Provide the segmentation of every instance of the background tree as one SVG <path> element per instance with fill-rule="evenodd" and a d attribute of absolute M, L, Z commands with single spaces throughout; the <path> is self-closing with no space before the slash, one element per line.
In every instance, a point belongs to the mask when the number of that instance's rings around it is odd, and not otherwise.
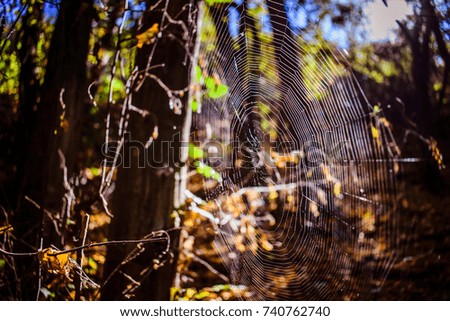
<path fill-rule="evenodd" d="M 197 10 L 193 2 L 182 0 L 165 2 L 148 2 L 139 33 L 150 34 L 151 40 L 141 46 L 136 55 L 136 78 L 132 80 L 130 94 L 131 104 L 145 113 L 131 113 L 129 120 L 129 135 L 124 142 L 124 157 L 130 157 L 128 166 L 119 168 L 117 181 L 112 203 L 112 211 L 114 215 L 110 229 L 110 239 L 140 239 L 157 230 L 170 230 L 170 252 L 165 251 L 165 246 L 148 245 L 144 252 L 127 264 L 121 264 L 126 258 L 131 248 L 111 249 L 107 256 L 106 275 L 115 272 L 102 291 L 103 299 L 118 299 L 124 297 L 138 299 L 169 300 L 171 283 L 175 274 L 178 246 L 179 229 L 174 229 L 174 218 L 178 216 L 185 197 L 187 146 L 191 116 L 191 109 L 189 105 L 190 77 L 195 58 L 194 50 Z M 129 291 L 130 277 L 135 281 Z M 119 271 L 114 270 L 120 265 Z"/>
<path fill-rule="evenodd" d="M 16 250 L 21 251 L 40 248 L 53 244 L 60 244 L 60 240 L 50 236 L 44 229 L 45 223 L 52 219 L 43 210 L 58 211 L 62 209 L 64 191 L 64 176 L 58 149 L 64 156 L 69 178 L 77 171 L 77 152 L 79 148 L 80 129 L 83 115 L 86 109 L 87 87 L 86 64 L 92 20 L 94 16 L 92 1 L 79 1 L 62 0 L 49 51 L 44 81 L 38 97 L 28 91 L 30 101 L 23 104 L 23 120 L 27 125 L 27 131 L 31 129 L 34 134 L 26 136 L 20 148 L 26 150 L 25 165 L 17 176 L 21 179 L 19 197 L 14 221 L 17 226 L 18 235 L 28 235 L 16 243 Z M 35 299 L 39 276 L 36 271 L 30 275 L 29 265 L 36 266 L 37 260 L 31 262 L 17 262 L 18 280 L 22 287 L 22 299 Z M 35 115 L 35 123 L 30 123 L 30 109 Z M 24 81 L 33 83 L 33 73 L 25 75 L 31 77 Z M 33 12 L 40 9 L 35 5 L 30 7 Z M 33 33 L 24 36 L 32 37 Z M 28 71 L 25 64 L 24 72 Z M 30 54 L 34 55 L 31 47 Z"/>

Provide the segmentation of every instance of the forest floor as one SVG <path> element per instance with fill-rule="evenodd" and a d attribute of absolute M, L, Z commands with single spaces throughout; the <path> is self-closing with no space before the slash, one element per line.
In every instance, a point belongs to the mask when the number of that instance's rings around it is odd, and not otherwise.
<path fill-rule="evenodd" d="M 419 182 L 412 179 L 406 189 L 406 198 L 409 203 L 405 213 L 404 223 L 402 227 L 405 250 L 401 256 L 398 263 L 394 265 L 377 299 L 382 300 L 450 300 L 450 242 L 450 169 L 442 171 L 445 186 L 438 193 L 432 192 Z"/>
<path fill-rule="evenodd" d="M 417 173 L 406 176 L 402 182 L 405 195 L 402 207 L 398 253 L 395 262 L 383 285 L 371 298 L 377 300 L 450 300 L 450 244 L 450 170 L 446 169 L 440 172 L 444 183 L 438 192 L 433 192 L 423 184 L 421 175 Z M 252 298 L 252 294 L 244 286 L 230 286 L 227 277 L 227 271 L 223 266 L 219 255 L 212 245 L 215 235 L 207 221 L 191 213 L 186 218 L 187 226 L 193 227 L 189 232 L 189 238 L 185 245 L 185 254 L 181 254 L 180 267 L 182 288 L 176 289 L 176 294 L 172 299 L 197 300 L 227 300 Z M 199 229 L 193 228 L 198 224 L 202 224 L 203 228 Z M 420 170 L 417 166 L 414 171 Z"/>

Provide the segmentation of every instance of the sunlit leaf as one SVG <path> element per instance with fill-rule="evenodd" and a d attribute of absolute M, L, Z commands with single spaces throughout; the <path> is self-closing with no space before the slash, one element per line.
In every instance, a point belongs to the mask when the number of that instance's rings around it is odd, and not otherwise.
<path fill-rule="evenodd" d="M 0 228 L 0 234 L 1 234 L 5 233 L 9 231 L 13 231 L 13 227 L 10 225 L 6 225 L 1 227 Z"/>
<path fill-rule="evenodd" d="M 89 257 L 88 262 L 89 267 L 93 269 L 95 271 L 99 270 L 98 269 L 98 265 L 97 263 L 93 258 Z"/>
<path fill-rule="evenodd" d="M 260 243 L 261 241 L 261 246 L 264 250 L 268 251 L 272 251 L 273 250 L 273 246 L 268 240 L 266 234 L 264 234 L 261 236 Z"/>
<path fill-rule="evenodd" d="M 92 167 L 90 168 L 85 168 L 84 172 L 87 178 L 87 179 L 91 180 L 95 178 L 96 177 L 100 176 L 102 172 L 102 168 Z"/>
<path fill-rule="evenodd" d="M 194 288 L 189 288 L 186 290 L 185 297 L 188 299 L 192 298 L 197 292 Z"/>
<path fill-rule="evenodd" d="M 198 300 L 201 300 L 208 297 L 209 295 L 210 297 L 210 292 L 206 291 L 201 291 L 201 292 L 195 295 L 194 298 Z"/>
<path fill-rule="evenodd" d="M 205 85 L 208 90 L 208 96 L 213 99 L 217 99 L 222 97 L 226 95 L 228 92 L 228 86 L 225 85 L 219 82 L 216 78 L 212 77 L 207 77 L 205 80 Z"/>
<path fill-rule="evenodd" d="M 201 67 L 197 65 L 196 68 L 196 82 L 199 83 L 201 82 L 202 76 L 202 71 Z"/>
<path fill-rule="evenodd" d="M 374 126 L 371 126 L 371 132 L 374 139 L 378 139 L 380 136 L 379 130 Z"/>
<path fill-rule="evenodd" d="M 197 112 L 198 110 L 199 105 L 197 101 L 196 100 L 192 100 L 191 104 L 191 108 L 193 112 Z"/>
<path fill-rule="evenodd" d="M 219 182 L 223 181 L 222 180 L 220 173 L 216 172 L 212 167 L 208 166 L 201 162 L 195 162 L 196 169 L 198 173 L 202 175 L 206 178 L 211 178 Z"/>
<path fill-rule="evenodd" d="M 61 274 L 65 274 L 65 268 L 69 261 L 69 253 L 56 254 L 56 252 L 52 249 L 48 248 L 38 252 L 38 258 L 41 263 L 43 268 L 50 272 L 56 274 L 60 273 Z"/>
<path fill-rule="evenodd" d="M 334 186 L 333 190 L 334 194 L 336 197 L 340 197 L 341 195 L 341 184 L 342 183 L 338 182 L 334 184 Z"/>
<path fill-rule="evenodd" d="M 226 95 L 228 92 L 228 88 L 227 86 L 223 84 L 219 84 L 213 89 L 208 92 L 209 97 L 213 99 L 217 99 L 222 97 Z"/>
<path fill-rule="evenodd" d="M 217 292 L 229 290 L 231 289 L 231 286 L 228 284 L 217 284 L 219 285 L 214 285 L 213 288 L 214 291 Z"/>
<path fill-rule="evenodd" d="M 188 150 L 188 154 L 189 158 L 194 159 L 200 159 L 204 157 L 204 153 L 203 149 L 200 148 L 195 146 L 194 144 L 190 143 L 189 142 Z"/>
<path fill-rule="evenodd" d="M 159 25 L 158 23 L 154 23 L 151 27 L 144 32 L 136 36 L 137 41 L 138 39 L 137 46 L 138 48 L 142 48 L 144 44 L 151 44 L 154 40 L 155 36 L 158 34 L 159 30 Z"/>
<path fill-rule="evenodd" d="M 170 301 L 174 301 L 176 297 L 179 293 L 181 289 L 177 287 L 171 287 L 170 290 Z"/>
<path fill-rule="evenodd" d="M 429 149 L 431 152 L 432 156 L 440 169 L 444 169 L 445 167 L 443 156 L 438 146 L 437 142 L 434 138 L 430 138 L 429 141 Z"/>
<path fill-rule="evenodd" d="M 211 6 L 217 4 L 228 4 L 233 2 L 233 0 L 207 0 L 205 1 L 207 5 Z"/>

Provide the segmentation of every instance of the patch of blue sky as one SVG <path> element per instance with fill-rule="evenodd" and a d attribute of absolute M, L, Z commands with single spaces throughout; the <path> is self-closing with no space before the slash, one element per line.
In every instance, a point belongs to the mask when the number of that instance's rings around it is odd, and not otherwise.
<path fill-rule="evenodd" d="M 313 21 L 317 19 L 317 4 L 307 2 L 300 6 L 296 0 L 286 0 L 285 5 L 286 12 L 289 23 L 290 28 L 295 32 L 293 33 L 298 33 L 302 30 L 308 26 L 308 20 L 313 20 Z"/>
<path fill-rule="evenodd" d="M 228 25 L 230 34 L 233 38 L 238 36 L 240 31 L 239 30 L 239 22 L 240 16 L 239 12 L 237 8 L 233 6 L 228 7 Z"/>
<path fill-rule="evenodd" d="M 43 12 L 45 17 L 49 19 L 56 19 L 57 16 L 59 11 L 59 5 L 60 1 L 55 1 L 51 3 L 49 2 L 44 2 Z"/>
<path fill-rule="evenodd" d="M 336 44 L 341 48 L 348 48 L 349 42 L 348 32 L 345 28 L 345 26 L 336 26 L 332 21 L 331 16 L 327 15 L 321 20 L 320 25 L 320 29 L 325 40 L 329 41 Z"/>
<path fill-rule="evenodd" d="M 268 34 L 270 34 L 272 31 L 272 26 L 270 22 L 270 16 L 267 14 L 262 14 L 260 19 L 261 19 L 262 32 Z"/>

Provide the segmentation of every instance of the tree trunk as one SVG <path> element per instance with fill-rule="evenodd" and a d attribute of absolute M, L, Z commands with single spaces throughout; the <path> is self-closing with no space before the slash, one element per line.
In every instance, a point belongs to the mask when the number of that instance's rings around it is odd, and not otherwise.
<path fill-rule="evenodd" d="M 36 122 L 36 114 L 38 102 L 38 98 L 40 86 L 36 71 L 37 67 L 37 46 L 41 29 L 36 21 L 41 21 L 42 15 L 43 4 L 35 2 L 31 5 L 22 21 L 22 26 L 20 32 L 20 42 L 22 45 L 18 52 L 21 65 L 19 79 L 19 90 L 20 94 L 19 101 L 19 113 L 16 136 L 17 141 L 15 154 L 16 158 L 17 170 L 16 183 L 22 182 L 25 170 L 26 156 L 28 150 L 24 147 L 29 145 Z M 21 185 L 12 187 L 13 204 L 17 204 L 17 197 Z"/>
<path fill-rule="evenodd" d="M 428 0 L 421 0 L 421 6 L 420 13 L 415 15 L 415 21 L 413 29 L 409 30 L 404 23 L 398 22 L 399 25 L 410 45 L 412 54 L 411 73 L 414 86 L 414 91 L 410 94 L 413 98 L 410 111 L 421 135 L 428 138 L 433 136 L 436 110 L 433 110 L 430 95 L 430 61 L 432 55 L 430 45 L 433 28 L 433 19 L 435 19 L 432 13 L 434 9 Z M 423 178 L 431 192 L 439 192 L 443 184 L 443 181 L 436 163 L 432 160 L 424 164 Z M 422 149 L 423 155 L 429 155 L 429 146 L 423 144 Z"/>
<path fill-rule="evenodd" d="M 186 174 L 187 144 L 191 120 L 191 111 L 188 102 L 188 94 L 192 65 L 195 61 L 193 34 L 196 26 L 196 20 L 193 15 L 196 7 L 187 0 L 170 0 L 166 9 L 163 2 L 145 14 L 143 32 L 157 23 L 162 35 L 151 44 L 139 49 L 136 58 L 136 66 L 142 73 L 150 66 L 159 66 L 149 70 L 153 77 L 140 77 L 133 86 L 132 105 L 149 113 L 147 118 L 136 112 L 130 115 L 128 131 L 123 150 L 123 156 L 129 159 L 119 167 L 115 190 L 112 201 L 112 210 L 114 217 L 110 226 L 109 239 L 142 239 L 153 231 L 173 229 L 174 223 L 171 216 L 183 202 L 185 185 L 183 178 Z M 145 300 L 168 300 L 170 296 L 170 288 L 175 274 L 178 245 L 178 229 L 170 232 L 170 253 L 165 252 L 166 242 L 153 243 L 142 246 L 143 251 L 136 257 L 123 263 L 127 256 L 136 246 L 109 248 L 105 269 L 105 276 L 108 281 L 102 288 L 102 298 L 106 300 L 130 299 Z M 180 21 L 187 27 L 186 31 L 179 25 L 162 18 L 164 12 L 173 19 Z M 144 147 L 153 133 L 159 133 L 148 149 Z M 145 82 L 140 87 L 140 80 Z M 181 95 L 176 91 L 184 91 Z"/>
<path fill-rule="evenodd" d="M 290 95 L 296 95 L 303 106 L 307 106 L 307 100 L 303 93 L 297 89 L 302 87 L 302 72 L 300 64 L 300 51 L 296 49 L 298 46 L 296 37 L 289 28 L 289 24 L 285 8 L 284 1 L 272 0 L 268 0 L 268 9 L 273 30 L 273 43 L 280 82 L 279 88 L 283 90 L 281 93 L 277 108 L 283 121 L 282 126 L 288 126 L 291 135 L 300 141 L 300 139 L 292 127 L 288 109 L 291 107 L 285 105 L 286 97 L 290 89 Z"/>
<path fill-rule="evenodd" d="M 45 221 L 44 210 L 61 212 L 64 191 L 63 178 L 58 152 L 58 148 L 64 153 L 69 177 L 76 171 L 76 157 L 79 146 L 81 120 L 84 113 L 87 93 L 86 74 L 86 65 L 92 20 L 95 13 L 92 0 L 77 1 L 73 0 L 62 0 L 49 51 L 45 79 L 36 113 L 36 124 L 31 138 L 23 148 L 28 149 L 24 172 L 15 218 L 17 241 L 15 250 L 19 252 L 34 250 L 54 244 L 58 245 L 58 239 L 54 238 L 52 230 L 45 231 Z M 22 289 L 22 299 L 35 299 L 38 282 L 38 268 L 36 260 L 29 259 L 17 260 L 18 271 Z M 28 198 L 37 204 L 40 209 L 27 200 Z M 64 225 L 62 220 L 59 224 Z"/>
<path fill-rule="evenodd" d="M 36 71 L 37 63 L 37 45 L 41 29 L 37 21 L 41 21 L 43 5 L 42 3 L 34 2 L 28 8 L 22 19 L 22 23 L 18 33 L 18 43 L 22 45 L 17 51 L 20 63 L 19 86 L 19 100 L 18 117 L 15 126 L 13 152 L 14 161 L 16 166 L 16 171 L 14 179 L 4 190 L 9 204 L 17 204 L 18 200 L 18 196 L 24 175 L 28 149 L 26 147 L 28 146 L 32 136 L 36 121 L 37 102 L 39 93 L 39 82 Z M 6 280 L 12 281 L 9 288 L 5 286 L 0 287 L 0 297 L 12 299 L 17 299 L 21 297 L 21 292 L 20 284 L 14 279 L 16 278 L 13 269 L 7 269 L 5 275 Z M 21 244 L 16 244 L 16 249 Z M 15 229 L 20 228 L 20 225 Z"/>

